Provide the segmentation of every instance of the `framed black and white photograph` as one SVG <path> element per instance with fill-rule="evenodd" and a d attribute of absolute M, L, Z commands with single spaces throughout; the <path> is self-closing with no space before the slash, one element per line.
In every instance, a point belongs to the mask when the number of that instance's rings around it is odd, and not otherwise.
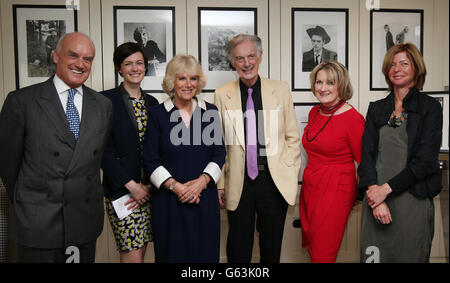
<path fill-rule="evenodd" d="M 332 9 L 310 8 L 292 8 L 292 86 L 293 91 L 310 91 L 310 82 L 309 75 L 316 65 L 326 61 L 337 61 L 348 67 L 348 9 Z"/>
<path fill-rule="evenodd" d="M 316 105 L 320 104 L 318 103 L 294 103 L 294 109 L 297 121 L 298 126 L 300 131 L 300 136 L 301 140 L 306 126 L 308 122 L 308 118 L 310 110 Z M 300 146 L 301 150 L 301 167 L 299 177 L 299 184 L 302 184 L 302 176 L 308 160 L 307 154 L 304 148 L 302 142 Z"/>
<path fill-rule="evenodd" d="M 424 92 L 427 94 L 435 98 L 441 105 L 443 113 L 443 119 L 442 140 L 441 147 L 440 151 L 448 153 L 449 151 L 449 92 L 447 91 L 440 91 L 436 92 Z"/>
<path fill-rule="evenodd" d="M 148 66 L 145 78 L 142 82 L 141 87 L 148 92 L 162 92 L 161 84 L 164 76 L 167 64 L 175 54 L 175 7 L 148 7 L 126 6 L 113 6 L 114 18 L 114 48 L 125 42 L 135 42 L 140 44 L 143 48 L 145 53 L 148 58 Z M 124 80 L 116 74 L 116 87 Z"/>
<path fill-rule="evenodd" d="M 384 9 L 370 11 L 370 90 L 387 90 L 387 85 L 382 71 L 382 67 L 385 54 L 389 48 L 396 44 L 409 42 L 414 44 L 423 55 L 423 10 Z"/>
<path fill-rule="evenodd" d="M 66 33 L 77 31 L 77 10 L 67 9 L 65 5 L 55 6 L 45 5 L 13 5 L 14 37 L 15 61 L 16 87 L 20 88 L 45 81 L 55 73 L 56 65 L 53 63 L 52 54 L 60 37 Z"/>
<path fill-rule="evenodd" d="M 238 34 L 257 34 L 257 8 L 212 8 L 198 7 L 198 30 L 199 34 L 198 39 L 199 52 L 198 57 L 203 69 L 203 71 L 208 80 L 206 87 L 201 91 L 206 92 L 210 92 L 223 85 L 236 79 L 237 77 L 232 66 L 227 58 L 225 50 L 227 44 L 231 38 Z"/>

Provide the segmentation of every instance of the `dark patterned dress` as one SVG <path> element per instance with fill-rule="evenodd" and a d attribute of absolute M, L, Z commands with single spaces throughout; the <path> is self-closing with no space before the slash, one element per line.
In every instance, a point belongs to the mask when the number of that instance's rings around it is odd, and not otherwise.
<path fill-rule="evenodd" d="M 151 225 L 151 201 L 147 202 L 136 209 L 132 213 L 121 220 L 117 216 L 112 204 L 112 200 L 106 198 L 105 205 L 109 218 L 116 242 L 119 251 L 129 251 L 136 250 L 144 246 L 148 242 L 153 240 Z M 139 150 L 142 154 L 142 146 L 143 140 L 147 126 L 147 111 L 145 107 L 145 100 L 136 99 L 132 99 L 132 102 L 138 128 L 139 140 Z M 145 180 L 145 170 L 141 170 L 141 179 Z M 141 168 L 143 168 L 143 161 L 141 158 Z"/>

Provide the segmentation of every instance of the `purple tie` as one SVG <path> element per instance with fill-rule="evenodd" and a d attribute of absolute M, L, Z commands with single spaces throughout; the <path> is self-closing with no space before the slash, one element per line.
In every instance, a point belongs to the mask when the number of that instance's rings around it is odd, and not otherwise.
<path fill-rule="evenodd" d="M 246 107 L 246 131 L 247 135 L 246 137 L 247 143 L 246 148 L 247 168 L 248 176 L 253 180 L 258 176 L 257 157 L 257 149 L 256 126 L 256 117 L 252 95 L 253 89 L 249 87 L 248 91 L 248 95 Z"/>

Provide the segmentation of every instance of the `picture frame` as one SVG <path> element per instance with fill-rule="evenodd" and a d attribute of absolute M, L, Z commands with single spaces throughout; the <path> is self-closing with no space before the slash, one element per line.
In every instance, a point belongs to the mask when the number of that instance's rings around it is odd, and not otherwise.
<path fill-rule="evenodd" d="M 167 64 L 175 54 L 176 50 L 175 23 L 175 7 L 163 6 L 113 6 L 114 36 L 114 48 L 125 42 L 134 42 L 142 44 L 144 51 L 148 58 L 149 62 L 146 74 L 141 84 L 141 88 L 146 91 L 152 93 L 163 93 L 161 84 L 164 77 Z M 123 80 L 115 71 L 115 86 L 117 87 Z"/>
<path fill-rule="evenodd" d="M 294 103 L 294 109 L 296 117 L 298 127 L 299 127 L 300 134 L 300 138 L 301 140 L 306 126 L 308 122 L 308 117 L 311 110 L 315 105 L 319 105 L 321 103 L 317 102 L 313 102 L 309 103 Z M 305 168 L 308 161 L 307 153 L 306 152 L 304 148 L 302 143 L 300 144 L 301 152 L 301 167 L 299 175 L 299 184 L 302 184 L 303 173 Z"/>
<path fill-rule="evenodd" d="M 319 63 L 329 60 L 334 60 L 339 62 L 348 68 L 348 29 L 349 9 L 308 8 L 292 8 L 291 12 L 292 28 L 291 42 L 292 44 L 292 91 L 310 91 L 310 80 L 309 76 L 314 67 Z M 316 58 L 315 53 L 321 54 Z"/>
<path fill-rule="evenodd" d="M 388 48 L 396 44 L 410 42 L 414 44 L 423 55 L 423 19 L 424 11 L 419 9 L 412 10 L 402 9 L 380 9 L 370 11 L 370 91 L 383 91 L 387 90 L 387 85 L 382 70 L 383 60 Z"/>
<path fill-rule="evenodd" d="M 443 118 L 442 139 L 440 151 L 442 153 L 448 153 L 449 151 L 449 92 L 447 91 L 437 91 L 433 92 L 423 92 L 426 94 L 432 97 L 433 97 L 441 104 L 443 113 Z"/>
<path fill-rule="evenodd" d="M 257 35 L 257 8 L 231 8 L 209 7 L 198 7 L 198 58 L 204 73 L 207 78 L 207 84 L 201 92 L 212 92 L 217 88 L 238 78 L 226 55 L 225 49 L 228 42 L 231 38 L 240 33 Z"/>
<path fill-rule="evenodd" d="M 13 5 L 13 22 L 15 65 L 16 88 L 21 88 L 45 81 L 54 74 L 56 70 L 56 66 L 53 62 L 53 58 L 52 53 L 59 39 L 63 34 L 78 31 L 77 14 L 77 9 L 69 9 L 64 5 Z"/>

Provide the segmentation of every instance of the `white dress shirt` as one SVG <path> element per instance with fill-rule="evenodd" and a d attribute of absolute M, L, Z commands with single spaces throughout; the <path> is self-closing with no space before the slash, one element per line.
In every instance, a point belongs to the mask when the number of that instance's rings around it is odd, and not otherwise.
<path fill-rule="evenodd" d="M 63 108 L 66 113 L 66 109 L 69 92 L 67 91 L 71 88 L 65 83 L 55 74 L 53 81 L 59 97 Z M 76 88 L 77 91 L 74 97 L 74 102 L 75 106 L 78 111 L 80 120 L 81 122 L 82 110 L 83 89 L 81 85 L 80 87 Z"/>

